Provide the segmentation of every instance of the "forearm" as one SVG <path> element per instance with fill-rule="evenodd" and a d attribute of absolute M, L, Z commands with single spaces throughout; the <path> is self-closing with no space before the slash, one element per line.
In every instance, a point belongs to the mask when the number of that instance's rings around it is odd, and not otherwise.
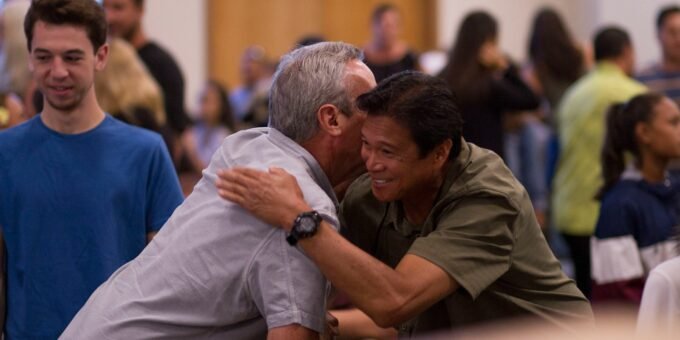
<path fill-rule="evenodd" d="M 270 329 L 267 336 L 267 340 L 287 340 L 291 339 L 302 340 L 319 340 L 319 333 L 304 327 L 298 324 L 293 324 L 289 325 Z"/>
<path fill-rule="evenodd" d="M 358 338 L 387 339 L 396 339 L 397 335 L 397 331 L 393 328 L 383 328 L 377 325 L 364 313 L 356 308 L 340 310 L 331 311 L 331 314 L 337 318 L 339 323 L 339 339 L 354 339 Z"/>
<path fill-rule="evenodd" d="M 323 222 L 315 236 L 300 241 L 300 245 L 308 256 L 318 265 L 324 275 L 341 291 L 348 295 L 353 304 L 371 317 L 375 322 L 384 327 L 393 325 L 401 321 L 401 315 L 406 312 L 410 291 L 402 274 L 369 255 L 353 245 L 336 232 L 327 223 Z"/>

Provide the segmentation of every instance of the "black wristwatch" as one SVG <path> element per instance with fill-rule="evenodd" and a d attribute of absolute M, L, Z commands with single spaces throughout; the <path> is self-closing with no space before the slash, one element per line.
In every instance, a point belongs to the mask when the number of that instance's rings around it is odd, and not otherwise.
<path fill-rule="evenodd" d="M 316 233 L 321 222 L 321 216 L 315 211 L 310 211 L 299 214 L 295 220 L 292 228 L 286 239 L 291 246 L 295 246 L 299 240 L 313 236 Z"/>

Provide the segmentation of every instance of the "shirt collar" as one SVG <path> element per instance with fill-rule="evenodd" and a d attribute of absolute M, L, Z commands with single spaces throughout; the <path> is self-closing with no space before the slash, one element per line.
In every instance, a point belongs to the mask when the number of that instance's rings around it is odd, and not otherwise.
<path fill-rule="evenodd" d="M 310 174 L 318 185 L 322 188 L 331 199 L 337 211 L 339 207 L 339 203 L 332 185 L 316 159 L 305 149 L 300 145 L 279 131 L 273 128 L 262 128 L 268 131 L 268 138 L 275 144 L 280 146 L 299 158 L 306 164 Z"/>

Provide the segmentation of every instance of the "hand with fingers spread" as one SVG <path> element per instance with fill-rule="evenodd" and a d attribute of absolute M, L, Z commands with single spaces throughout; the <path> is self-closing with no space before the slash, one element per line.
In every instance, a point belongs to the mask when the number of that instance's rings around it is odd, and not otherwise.
<path fill-rule="evenodd" d="M 248 168 L 233 168 L 219 171 L 216 185 L 220 196 L 239 205 L 267 223 L 280 227 L 289 232 L 292 227 L 292 223 L 300 212 L 312 210 L 304 200 L 304 197 L 295 177 L 280 168 L 270 168 L 267 172 Z"/>

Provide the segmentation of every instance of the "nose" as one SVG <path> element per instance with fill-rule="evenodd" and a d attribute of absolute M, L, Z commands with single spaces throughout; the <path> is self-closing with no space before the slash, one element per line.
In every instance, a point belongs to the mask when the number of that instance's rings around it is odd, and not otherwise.
<path fill-rule="evenodd" d="M 380 171 L 384 169 L 384 165 L 383 164 L 379 159 L 374 151 L 365 151 L 363 153 L 365 164 L 367 171 L 371 172 L 375 172 Z"/>
<path fill-rule="evenodd" d="M 64 64 L 63 60 L 60 58 L 54 58 L 54 60 L 51 66 L 50 73 L 52 77 L 62 79 L 60 78 L 64 78 L 68 76 L 68 71 Z"/>

